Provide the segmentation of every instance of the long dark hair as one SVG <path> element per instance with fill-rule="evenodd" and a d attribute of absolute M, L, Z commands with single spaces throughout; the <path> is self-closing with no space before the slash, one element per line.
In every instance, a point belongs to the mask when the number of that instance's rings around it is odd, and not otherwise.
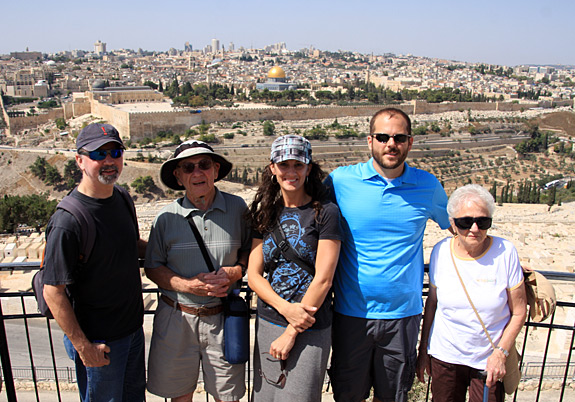
<path fill-rule="evenodd" d="M 273 176 L 269 165 L 267 165 L 262 175 L 260 184 L 250 208 L 252 222 L 254 229 L 261 233 L 267 232 L 272 230 L 284 205 L 280 186 L 277 181 Z M 327 190 L 322 181 L 326 176 L 318 163 L 310 161 L 311 170 L 309 175 L 305 182 L 304 187 L 305 192 L 312 197 L 312 205 L 315 210 L 316 220 L 322 208 L 322 202 L 326 200 L 327 194 Z"/>

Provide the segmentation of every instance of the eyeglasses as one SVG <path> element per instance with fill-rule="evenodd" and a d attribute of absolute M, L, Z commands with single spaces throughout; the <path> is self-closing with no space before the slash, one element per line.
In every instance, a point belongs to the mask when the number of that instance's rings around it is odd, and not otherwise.
<path fill-rule="evenodd" d="M 77 154 L 88 156 L 92 160 L 97 161 L 101 161 L 105 159 L 109 154 L 113 159 L 117 159 L 122 157 L 124 150 L 120 148 L 108 150 L 99 150 L 91 151 L 79 150 Z"/>
<path fill-rule="evenodd" d="M 453 218 L 454 223 L 459 229 L 464 230 L 470 230 L 475 222 L 480 230 L 486 230 L 490 228 L 492 224 L 492 217 L 463 217 L 459 218 Z"/>
<path fill-rule="evenodd" d="M 193 163 L 183 163 L 177 167 L 180 167 L 184 173 L 189 174 L 193 173 L 195 169 L 196 165 L 201 171 L 206 171 L 212 168 L 213 166 L 213 161 L 210 159 L 204 159 L 195 164 Z"/>
<path fill-rule="evenodd" d="M 383 133 L 378 133 L 374 134 L 371 134 L 377 141 L 384 144 L 388 142 L 390 138 L 393 138 L 394 142 L 399 143 L 403 143 L 407 142 L 410 137 L 411 139 L 411 136 L 406 134 L 399 134 L 391 135 Z"/>
<path fill-rule="evenodd" d="M 279 386 L 280 388 L 284 388 L 287 379 L 286 366 L 287 365 L 286 360 L 280 360 L 279 359 L 280 365 L 281 373 L 277 381 L 272 381 L 267 378 L 260 367 L 259 372 L 259 374 L 268 384 L 273 385 Z M 278 360 L 276 359 L 272 359 L 268 357 L 268 360 L 273 362 L 277 362 Z M 263 353 L 263 355 L 267 354 L 269 355 L 268 351 Z"/>

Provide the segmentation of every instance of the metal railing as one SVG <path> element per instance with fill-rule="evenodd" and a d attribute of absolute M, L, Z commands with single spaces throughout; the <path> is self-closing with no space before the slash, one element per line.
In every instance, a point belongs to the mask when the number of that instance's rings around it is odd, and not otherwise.
<path fill-rule="evenodd" d="M 32 291 L 0 293 L 0 360 L 4 385 L 2 392 L 10 402 L 18 400 L 16 386 L 20 380 L 33 381 L 36 400 L 40 401 L 40 384 L 48 383 L 61 402 L 62 383 L 75 383 L 75 371 L 72 363 L 67 357 L 63 349 L 61 339 L 54 339 L 54 333 L 60 330 L 55 322 L 42 316 L 37 311 Z M 559 384 L 559 392 L 558 401 L 563 401 L 569 383 L 575 383 L 575 363 L 572 358 L 575 336 L 575 302 L 558 301 L 556 311 L 548 321 L 543 323 L 534 323 L 528 319 L 521 334 L 518 336 L 517 343 L 523 346 L 518 350 L 524 358 L 521 365 L 522 381 L 530 381 L 536 384 L 535 402 L 540 400 L 544 382 L 553 381 Z M 30 271 L 39 269 L 39 263 L 0 264 L 0 271 Z M 539 271 L 556 284 L 575 281 L 575 274 Z M 7 322 L 10 326 L 17 323 L 24 331 L 14 338 L 19 344 L 10 348 L 6 327 Z M 148 289 L 143 289 L 145 299 L 158 299 L 158 288 Z M 248 390 L 248 401 L 252 375 L 250 361 L 247 366 Z M 155 303 L 147 303 L 145 313 L 147 317 L 153 314 Z M 539 345 L 529 344 L 530 334 L 536 331 Z M 251 292 L 244 283 L 242 290 L 251 303 Z M 11 352 L 17 353 L 20 361 L 16 364 L 11 363 Z M 10 304 L 9 310 L 19 310 L 3 313 L 5 304 Z M 39 357 L 34 351 L 42 350 L 45 356 Z M 516 401 L 519 393 L 524 392 L 518 390 L 512 398 Z M 33 338 L 32 331 L 43 335 Z M 422 399 L 428 400 L 429 388 Z M 22 355 L 26 355 L 27 363 L 22 363 Z M 256 314 L 252 308 L 252 318 Z M 424 296 L 428 293 L 424 287 Z"/>

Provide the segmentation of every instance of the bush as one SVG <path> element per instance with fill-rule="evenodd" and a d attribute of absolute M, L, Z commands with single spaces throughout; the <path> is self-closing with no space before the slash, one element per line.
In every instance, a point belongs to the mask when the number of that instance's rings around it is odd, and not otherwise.
<path fill-rule="evenodd" d="M 156 186 L 154 181 L 152 177 L 151 176 L 147 176 L 143 177 L 140 176 L 131 183 L 131 187 L 139 194 L 143 194 L 151 192 Z"/>
<path fill-rule="evenodd" d="M 271 136 L 275 135 L 275 126 L 273 122 L 268 120 L 263 123 L 263 135 L 266 136 Z"/>

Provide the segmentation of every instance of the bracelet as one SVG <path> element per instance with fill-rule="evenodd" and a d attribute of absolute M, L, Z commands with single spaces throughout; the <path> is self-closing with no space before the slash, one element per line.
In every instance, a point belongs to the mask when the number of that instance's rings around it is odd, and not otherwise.
<path fill-rule="evenodd" d="M 500 350 L 504 355 L 506 358 L 509 357 L 509 352 L 505 349 L 500 346 L 497 346 L 496 349 Z"/>
<path fill-rule="evenodd" d="M 241 268 L 242 277 L 244 277 L 246 273 L 247 269 L 247 266 L 244 264 L 240 262 L 237 262 L 236 265 L 239 265 Z"/>

